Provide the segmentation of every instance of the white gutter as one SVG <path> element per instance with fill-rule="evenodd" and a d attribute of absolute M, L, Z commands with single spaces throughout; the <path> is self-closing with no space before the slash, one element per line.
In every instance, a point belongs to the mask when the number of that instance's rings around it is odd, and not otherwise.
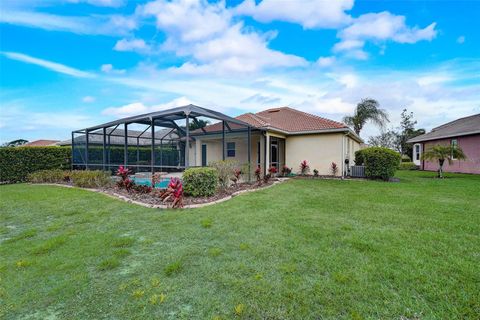
<path fill-rule="evenodd" d="M 342 137 L 342 145 L 341 166 L 342 174 L 341 178 L 344 179 L 345 175 L 344 173 L 345 173 L 344 167 L 345 165 L 345 138 L 348 134 L 348 133 L 343 136 Z"/>
<path fill-rule="evenodd" d="M 283 130 L 273 127 L 263 127 L 261 128 L 267 130 L 271 131 L 275 131 L 286 135 L 302 135 L 309 134 L 330 133 L 337 133 L 346 132 L 351 135 L 353 139 L 357 140 L 357 142 L 363 143 L 364 141 L 356 134 L 349 128 L 324 129 L 320 130 L 302 131 L 287 131 Z"/>
<path fill-rule="evenodd" d="M 480 134 L 480 131 L 473 131 L 469 132 L 466 132 L 453 134 L 440 136 L 436 137 L 432 137 L 420 138 L 423 136 L 418 136 L 410 139 L 406 142 L 409 143 L 413 143 L 429 141 L 443 139 L 469 135 Z M 427 133 L 424 135 L 428 135 L 430 133 Z"/>

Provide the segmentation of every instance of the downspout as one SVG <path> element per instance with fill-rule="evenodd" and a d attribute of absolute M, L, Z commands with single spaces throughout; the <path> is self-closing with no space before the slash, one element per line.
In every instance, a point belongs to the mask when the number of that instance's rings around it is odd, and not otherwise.
<path fill-rule="evenodd" d="M 342 147 L 341 164 L 342 174 L 341 178 L 344 179 L 345 177 L 345 139 L 348 134 L 348 133 L 343 136 L 342 137 Z"/>

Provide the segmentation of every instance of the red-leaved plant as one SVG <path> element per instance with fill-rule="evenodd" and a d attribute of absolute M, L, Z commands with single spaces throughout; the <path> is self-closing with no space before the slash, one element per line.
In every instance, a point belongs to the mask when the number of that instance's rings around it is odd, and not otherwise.
<path fill-rule="evenodd" d="M 301 175 L 307 175 L 310 170 L 310 168 L 306 160 L 303 160 L 300 164 L 300 171 Z"/>
<path fill-rule="evenodd" d="M 183 207 L 183 185 L 180 179 L 176 177 L 172 177 L 165 191 L 161 196 L 162 201 L 163 199 L 163 203 L 168 203 L 166 202 L 171 201 L 171 207 L 174 208 L 178 208 Z"/>
<path fill-rule="evenodd" d="M 134 183 L 129 177 L 129 174 L 131 174 L 131 172 L 128 168 L 121 166 L 119 166 L 118 171 L 117 169 L 116 175 L 120 177 L 122 179 L 117 183 L 117 187 L 127 189 L 125 190 L 130 191 L 135 184 Z"/>
<path fill-rule="evenodd" d="M 241 169 L 235 168 L 237 169 L 234 169 L 233 173 L 233 177 L 231 179 L 234 183 L 236 187 L 237 185 L 240 180 L 241 176 L 243 173 Z"/>
<path fill-rule="evenodd" d="M 333 176 L 336 176 L 338 172 L 338 167 L 336 163 L 334 162 L 332 162 L 331 165 L 330 169 Z"/>
<path fill-rule="evenodd" d="M 262 183 L 261 182 L 261 168 L 262 167 L 258 166 L 255 171 L 254 174 L 256 178 L 258 184 Z"/>

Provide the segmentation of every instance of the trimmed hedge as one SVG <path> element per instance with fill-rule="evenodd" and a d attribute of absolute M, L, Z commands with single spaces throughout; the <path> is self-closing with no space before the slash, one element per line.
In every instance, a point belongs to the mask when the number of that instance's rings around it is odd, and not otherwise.
<path fill-rule="evenodd" d="M 182 179 L 184 188 L 185 194 L 190 195 L 194 197 L 199 197 L 210 196 L 214 194 L 217 188 L 218 180 L 218 173 L 215 168 L 207 167 L 200 168 L 190 168 L 184 171 Z"/>
<path fill-rule="evenodd" d="M 400 154 L 392 150 L 387 148 L 377 147 L 370 147 L 362 150 L 362 154 L 364 158 L 365 168 L 365 173 L 368 178 L 373 179 L 381 179 L 387 181 L 394 176 L 395 172 L 398 168 L 401 160 Z"/>
<path fill-rule="evenodd" d="M 40 170 L 59 169 L 69 169 L 71 161 L 71 147 L 53 147 L 10 147 L 0 148 L 0 181 L 11 183 L 26 181 L 29 174 Z"/>
<path fill-rule="evenodd" d="M 401 164 L 400 162 L 399 170 L 417 170 L 420 168 L 415 163 L 411 162 L 402 162 Z"/>

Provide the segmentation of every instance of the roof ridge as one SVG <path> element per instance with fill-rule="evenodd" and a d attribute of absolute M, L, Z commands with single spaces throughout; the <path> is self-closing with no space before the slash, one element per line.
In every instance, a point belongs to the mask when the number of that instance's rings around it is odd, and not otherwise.
<path fill-rule="evenodd" d="M 260 116 L 254 113 L 250 112 L 244 114 L 242 115 L 246 115 L 250 116 L 263 125 L 265 125 L 265 126 L 270 124 L 270 123 L 264 120 L 264 119 L 266 118 Z M 264 118 L 263 120 L 262 118 L 263 118 Z"/>
<path fill-rule="evenodd" d="M 453 120 L 449 122 L 433 128 L 432 127 L 431 132 L 435 131 L 435 130 L 450 126 L 454 124 L 459 121 L 464 120 L 466 119 L 475 117 L 480 116 L 480 112 L 479 114 L 475 114 L 473 115 L 467 116 Z"/>
<path fill-rule="evenodd" d="M 319 116 L 318 115 L 309 113 L 299 110 L 287 106 L 282 108 L 288 109 L 295 112 L 304 114 L 305 115 L 309 117 L 320 119 L 322 120 L 331 122 L 347 127 L 347 125 L 341 122 L 340 122 L 323 117 Z"/>

